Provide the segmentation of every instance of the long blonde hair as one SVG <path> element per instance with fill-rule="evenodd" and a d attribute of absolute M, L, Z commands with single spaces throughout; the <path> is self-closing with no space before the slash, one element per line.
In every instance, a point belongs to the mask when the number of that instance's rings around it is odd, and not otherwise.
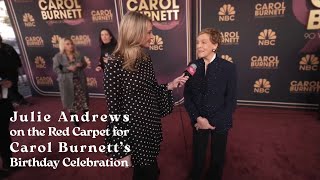
<path fill-rule="evenodd" d="M 63 38 L 59 39 L 59 46 L 60 54 L 65 54 L 65 50 L 64 46 L 66 41 L 70 41 L 72 43 L 74 50 L 73 48 L 73 52 L 72 52 L 75 57 L 79 55 L 79 53 L 76 49 L 76 46 L 75 46 L 73 41 L 69 38 Z"/>
<path fill-rule="evenodd" d="M 114 54 L 118 54 L 122 56 L 124 59 L 123 68 L 126 70 L 133 71 L 135 70 L 136 62 L 137 60 L 146 56 L 141 46 L 142 41 L 146 38 L 147 32 L 147 24 L 148 22 L 152 23 L 151 19 L 149 17 L 138 12 L 129 12 L 124 15 L 122 20 L 121 21 L 118 36 L 118 43 L 114 52 Z"/>

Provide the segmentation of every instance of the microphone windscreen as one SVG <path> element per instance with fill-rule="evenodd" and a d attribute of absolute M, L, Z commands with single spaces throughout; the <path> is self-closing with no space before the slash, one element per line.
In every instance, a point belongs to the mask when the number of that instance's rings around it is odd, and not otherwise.
<path fill-rule="evenodd" d="M 197 65 L 195 64 L 193 64 L 189 65 L 191 66 L 195 69 L 197 69 Z"/>
<path fill-rule="evenodd" d="M 191 64 L 191 65 L 187 67 L 186 71 L 187 71 L 189 75 L 190 73 L 189 77 L 191 75 L 192 77 L 195 73 L 197 68 L 196 64 Z"/>

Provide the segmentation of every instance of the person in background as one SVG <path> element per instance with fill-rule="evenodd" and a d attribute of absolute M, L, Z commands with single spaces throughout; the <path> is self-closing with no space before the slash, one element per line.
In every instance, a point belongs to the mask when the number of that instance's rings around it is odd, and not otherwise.
<path fill-rule="evenodd" d="M 89 108 L 88 107 L 88 97 L 86 75 L 85 77 L 84 69 L 87 65 L 85 60 L 76 49 L 74 44 L 72 40 L 67 38 L 62 38 L 59 42 L 59 46 L 60 52 L 56 54 L 53 58 L 53 69 L 58 75 L 57 79 L 59 83 L 60 94 L 63 106 L 65 108 L 69 111 L 71 115 L 75 114 L 79 111 L 83 111 L 83 113 L 87 112 Z M 75 122 L 75 126 L 79 126 L 79 122 Z"/>
<path fill-rule="evenodd" d="M 2 169 L 7 172 L 10 168 L 10 158 L 12 157 L 12 153 L 10 149 L 10 146 L 12 142 L 11 139 L 9 129 L 10 121 L 10 117 L 14 116 L 13 115 L 14 108 L 12 104 L 8 98 L 7 97 L 7 93 L 8 89 L 12 86 L 12 82 L 8 80 L 8 76 L 9 77 L 7 73 L 3 71 L 0 71 L 0 112 L 1 116 L 0 121 L 0 153 L 2 160 Z M 0 177 L 1 178 L 2 174 Z"/>
<path fill-rule="evenodd" d="M 104 29 L 101 29 L 99 37 L 100 49 L 100 55 L 99 64 L 96 68 L 96 71 L 100 72 L 101 71 L 104 69 L 104 61 L 107 61 L 107 56 L 112 54 L 117 44 L 117 41 L 112 32 L 107 28 L 102 28 Z"/>
<path fill-rule="evenodd" d="M 22 67 L 21 60 L 19 56 L 13 47 L 3 42 L 1 35 L 0 36 L 0 60 L 1 58 L 0 68 L 2 72 L 6 72 L 7 76 L 7 79 L 11 81 L 12 85 L 9 89 L 9 99 L 14 106 L 25 105 L 31 105 L 33 104 L 29 102 L 19 93 L 18 89 L 19 75 L 19 68 L 21 68 Z"/>
<path fill-rule="evenodd" d="M 115 159 L 128 162 L 129 166 L 132 164 L 134 169 L 133 176 L 133 180 L 158 180 L 160 171 L 157 162 L 157 157 L 160 150 L 160 144 L 162 140 L 162 128 L 160 119 L 170 113 L 173 108 L 173 99 L 172 90 L 183 85 L 187 81 L 188 77 L 181 76 L 166 84 L 158 84 L 156 79 L 152 61 L 150 57 L 144 50 L 144 48 L 149 48 L 152 37 L 153 39 L 152 28 L 152 22 L 147 16 L 137 12 L 128 12 L 122 19 L 119 30 L 118 43 L 114 53 L 110 57 L 105 65 L 104 78 L 104 87 L 108 111 L 109 114 L 129 115 L 129 121 L 124 120 L 122 116 L 119 121 L 112 121 L 109 119 L 107 128 L 111 132 L 115 129 L 129 130 L 129 136 L 106 136 L 106 145 L 119 145 L 118 152 L 111 152 L 110 155 Z"/>
<path fill-rule="evenodd" d="M 216 53 L 222 38 L 220 32 L 212 28 L 206 28 L 201 31 L 197 38 L 196 45 L 197 55 L 199 59 L 191 62 L 197 65 L 197 71 L 189 80 L 185 85 L 184 96 L 184 104 L 192 123 L 193 129 L 193 167 L 191 175 L 193 180 L 199 180 L 201 177 L 203 168 L 205 164 L 205 160 L 209 135 L 211 135 L 211 150 L 210 169 L 207 175 L 207 180 L 221 180 L 224 166 L 228 132 L 232 125 L 232 114 L 236 106 L 236 80 L 237 82 L 235 64 L 221 58 Z"/>

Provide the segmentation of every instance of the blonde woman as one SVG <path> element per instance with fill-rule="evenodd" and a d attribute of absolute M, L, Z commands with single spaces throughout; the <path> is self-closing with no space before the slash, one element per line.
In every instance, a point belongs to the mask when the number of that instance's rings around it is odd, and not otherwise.
<path fill-rule="evenodd" d="M 118 43 L 114 53 L 109 59 L 105 66 L 104 85 L 109 114 L 114 114 L 129 115 L 129 121 L 122 119 L 110 123 L 107 128 L 111 130 L 116 129 L 129 130 L 129 136 L 112 136 L 106 137 L 106 143 L 112 145 L 118 145 L 118 152 L 111 152 L 113 158 L 123 160 L 128 162 L 134 166 L 133 180 L 156 180 L 159 176 L 159 170 L 157 162 L 157 157 L 160 150 L 160 144 L 162 140 L 162 130 L 160 118 L 165 116 L 171 112 L 173 108 L 173 101 L 172 90 L 183 84 L 187 81 L 188 77 L 181 76 L 166 84 L 158 85 L 155 75 L 151 58 L 144 52 L 144 48 L 148 48 L 153 37 L 151 20 L 146 16 L 137 12 L 128 12 L 121 21 L 118 36 Z"/>
<path fill-rule="evenodd" d="M 56 54 L 53 58 L 53 70 L 57 73 L 61 98 L 64 109 L 65 108 L 72 114 L 76 114 L 79 110 L 84 112 L 88 111 L 88 101 L 87 84 L 86 77 L 83 70 L 87 65 L 84 58 L 80 55 L 78 51 L 76 51 L 75 46 L 72 40 L 67 38 L 59 40 L 59 46 L 60 52 Z M 79 126 L 79 122 L 75 122 L 75 126 Z"/>

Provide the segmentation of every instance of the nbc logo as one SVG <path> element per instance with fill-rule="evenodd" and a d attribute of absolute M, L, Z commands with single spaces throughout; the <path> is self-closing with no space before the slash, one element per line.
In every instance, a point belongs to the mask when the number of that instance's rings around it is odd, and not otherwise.
<path fill-rule="evenodd" d="M 285 2 L 271 2 L 267 3 L 259 3 L 255 5 L 255 17 L 280 17 L 284 15 L 285 13 L 286 8 L 285 6 Z"/>
<path fill-rule="evenodd" d="M 87 86 L 90 87 L 98 87 L 96 78 L 92 77 L 87 77 Z"/>
<path fill-rule="evenodd" d="M 222 55 L 221 58 L 230 62 L 233 63 L 232 57 L 231 57 L 228 55 Z"/>
<path fill-rule="evenodd" d="M 33 16 L 29 13 L 25 13 L 23 16 L 23 21 L 25 26 L 28 27 L 35 27 L 36 25 L 35 24 L 35 20 Z"/>
<path fill-rule="evenodd" d="M 235 45 L 239 44 L 239 32 L 237 31 L 233 32 L 221 32 L 222 38 L 222 45 Z"/>
<path fill-rule="evenodd" d="M 36 57 L 34 63 L 35 61 L 36 68 L 41 69 L 46 68 L 45 64 L 46 66 L 45 60 L 40 56 L 38 56 Z"/>
<path fill-rule="evenodd" d="M 151 39 L 150 46 L 149 50 L 153 50 L 157 51 L 158 50 L 162 51 L 164 46 L 164 43 L 162 37 L 161 37 L 157 35 L 156 35 Z"/>
<path fill-rule="evenodd" d="M 235 19 L 235 14 L 236 12 L 234 7 L 229 4 L 224 4 L 220 9 L 218 13 L 219 17 L 219 21 L 234 21 Z"/>
<path fill-rule="evenodd" d="M 276 42 L 276 37 L 277 39 L 276 33 L 270 29 L 265 29 L 261 32 L 260 33 L 258 37 L 258 45 L 261 46 L 274 46 Z"/>
<path fill-rule="evenodd" d="M 292 80 L 290 84 L 290 92 L 293 93 L 319 93 L 320 91 L 320 81 L 298 81 Z"/>
<path fill-rule="evenodd" d="M 54 48 L 59 48 L 59 42 L 61 38 L 59 35 L 53 35 L 51 39 L 51 42 Z"/>
<path fill-rule="evenodd" d="M 299 69 L 301 71 L 318 71 L 319 67 L 319 61 L 318 56 L 317 58 L 314 54 L 310 55 L 309 54 L 301 58 L 300 62 L 298 63 L 300 64 Z"/>
<path fill-rule="evenodd" d="M 255 80 L 254 89 L 254 93 L 263 94 L 263 93 L 268 94 L 270 93 L 271 84 L 270 83 L 267 79 L 260 79 L 256 81 Z"/>

